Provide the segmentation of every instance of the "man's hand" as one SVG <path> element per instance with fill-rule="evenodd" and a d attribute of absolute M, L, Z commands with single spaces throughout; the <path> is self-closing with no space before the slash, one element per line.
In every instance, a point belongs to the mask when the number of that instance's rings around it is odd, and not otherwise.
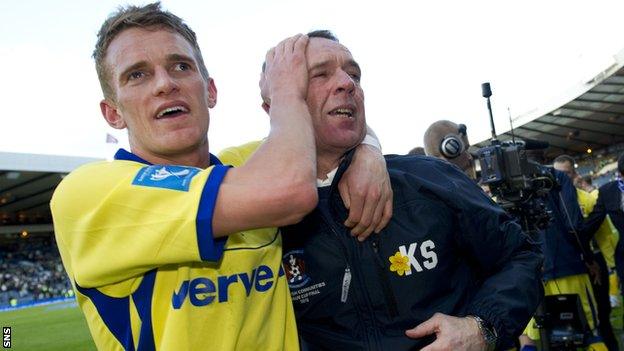
<path fill-rule="evenodd" d="M 601 271 L 600 267 L 596 261 L 592 261 L 591 263 L 586 263 L 586 268 L 587 266 L 589 276 L 593 284 L 597 285 L 601 285 Z"/>
<path fill-rule="evenodd" d="M 267 52 L 265 60 L 266 66 L 260 81 L 261 95 L 269 101 L 276 99 L 276 95 L 291 95 L 295 94 L 299 98 L 305 100 L 307 96 L 308 80 L 307 63 L 305 55 L 305 51 L 309 40 L 306 35 L 299 34 L 281 41 L 278 45 Z"/>
<path fill-rule="evenodd" d="M 374 230 L 377 234 L 387 225 L 392 216 L 393 195 L 387 170 L 385 160 L 379 150 L 369 145 L 361 144 L 356 149 L 352 162 L 339 183 L 338 188 L 342 199 L 349 212 L 349 216 L 344 224 L 351 229 L 352 235 L 357 237 L 359 241 L 364 241 Z"/>
<path fill-rule="evenodd" d="M 447 351 L 455 350 L 478 351 L 484 350 L 486 346 L 485 341 L 477 322 L 474 318 L 468 317 L 459 318 L 440 313 L 436 313 L 431 318 L 412 329 L 406 331 L 406 335 L 411 338 L 421 338 L 434 333 L 436 334 L 436 340 L 421 350 L 423 351 Z"/>

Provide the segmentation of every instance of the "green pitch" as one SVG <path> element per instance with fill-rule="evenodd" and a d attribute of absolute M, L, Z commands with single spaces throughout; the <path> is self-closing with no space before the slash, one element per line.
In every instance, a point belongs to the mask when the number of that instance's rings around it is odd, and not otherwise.
<path fill-rule="evenodd" d="M 60 351 L 73 350 L 96 350 L 88 329 L 85 319 L 81 311 L 74 302 L 60 302 L 48 305 L 28 308 L 19 310 L 0 312 L 0 327 L 11 327 L 11 337 L 12 345 L 11 350 L 56 350 Z"/>

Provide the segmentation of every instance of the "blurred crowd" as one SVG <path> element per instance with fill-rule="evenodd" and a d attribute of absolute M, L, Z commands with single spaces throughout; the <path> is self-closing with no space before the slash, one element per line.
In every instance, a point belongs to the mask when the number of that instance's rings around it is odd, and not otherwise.
<path fill-rule="evenodd" d="M 42 237 L 31 237 L 21 238 L 15 241 L 7 243 L 0 243 L 0 307 L 14 306 L 53 298 L 74 296 L 70 282 L 63 268 L 59 253 L 53 235 Z"/>
<path fill-rule="evenodd" d="M 617 176 L 617 165 L 618 151 L 612 151 L 604 150 L 603 153 L 594 156 L 589 154 L 585 157 L 576 159 L 576 171 L 580 176 L 575 183 L 576 186 L 590 192 L 611 181 L 615 180 Z"/>

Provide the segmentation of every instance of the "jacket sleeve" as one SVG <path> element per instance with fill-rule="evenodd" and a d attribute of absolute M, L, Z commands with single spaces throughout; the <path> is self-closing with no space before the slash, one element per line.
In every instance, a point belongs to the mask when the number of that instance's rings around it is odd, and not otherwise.
<path fill-rule="evenodd" d="M 583 223 L 583 216 L 579 205 L 577 191 L 569 177 L 564 173 L 557 170 L 553 170 L 556 178 L 560 185 L 561 189 L 559 192 L 551 191 L 550 193 L 554 195 L 559 206 L 562 210 L 563 214 L 568 219 L 565 224 L 569 231 L 573 230 L 577 231 L 581 230 Z"/>
<path fill-rule="evenodd" d="M 595 205 L 592 211 L 586 219 L 582 228 L 582 233 L 584 237 L 589 237 L 593 236 L 595 232 L 599 229 L 606 216 L 605 196 L 605 191 L 600 191 Z"/>
<path fill-rule="evenodd" d="M 450 183 L 445 194 L 448 204 L 456 209 L 459 227 L 457 241 L 469 261 L 476 266 L 480 286 L 468 305 L 467 314 L 476 315 L 491 323 L 499 334 L 499 347 L 509 345 L 523 330 L 534 313 L 543 295 L 543 288 L 541 280 L 541 269 L 543 258 L 540 245 L 523 232 L 519 224 L 485 194 L 480 187 L 455 167 L 448 165 L 443 171 L 445 177 L 449 178 Z"/>

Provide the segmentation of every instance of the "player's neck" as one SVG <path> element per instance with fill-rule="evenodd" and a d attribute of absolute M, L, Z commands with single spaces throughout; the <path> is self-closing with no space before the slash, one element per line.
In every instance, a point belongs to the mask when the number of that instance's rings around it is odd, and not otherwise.
<path fill-rule="evenodd" d="M 159 154 L 147 151 L 141 148 L 131 146 L 132 153 L 153 164 L 176 165 L 180 165 L 201 168 L 207 168 L 210 164 L 210 156 L 208 146 L 206 143 L 205 147 L 198 148 L 190 151 L 186 151 L 173 154 Z"/>

